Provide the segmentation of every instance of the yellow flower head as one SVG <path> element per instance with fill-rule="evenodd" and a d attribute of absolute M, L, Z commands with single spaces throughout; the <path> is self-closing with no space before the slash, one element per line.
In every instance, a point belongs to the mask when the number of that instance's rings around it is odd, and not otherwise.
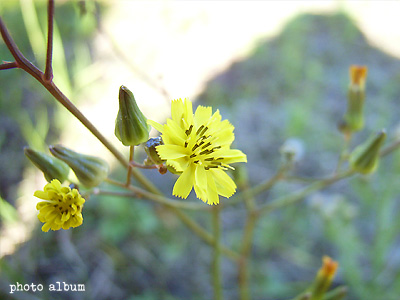
<path fill-rule="evenodd" d="M 67 229 L 81 225 L 83 221 L 82 210 L 85 200 L 79 193 L 77 189 L 72 189 L 69 187 L 62 187 L 60 181 L 54 178 L 50 183 L 46 184 L 43 191 L 37 190 L 33 195 L 39 198 L 45 200 L 38 203 L 36 207 L 39 211 L 38 218 L 41 222 L 45 223 L 42 227 L 42 231 L 46 232 L 50 229 L 52 230 Z"/>
<path fill-rule="evenodd" d="M 183 198 L 187 198 L 193 187 L 198 198 L 211 205 L 219 203 L 219 195 L 229 198 L 236 192 L 236 186 L 232 179 L 224 172 L 229 168 L 234 169 L 228 164 L 238 162 L 247 162 L 247 156 L 239 150 L 229 149 L 235 137 L 233 133 L 234 127 L 228 120 L 221 121 L 221 116 L 218 110 L 212 115 L 212 107 L 199 106 L 193 115 L 192 102 L 179 100 L 172 101 L 171 112 L 172 119 L 168 119 L 164 126 L 149 120 L 150 124 L 162 133 L 162 139 L 165 144 L 155 147 L 162 160 L 166 160 L 166 164 L 180 174 L 173 188 L 173 195 Z"/>

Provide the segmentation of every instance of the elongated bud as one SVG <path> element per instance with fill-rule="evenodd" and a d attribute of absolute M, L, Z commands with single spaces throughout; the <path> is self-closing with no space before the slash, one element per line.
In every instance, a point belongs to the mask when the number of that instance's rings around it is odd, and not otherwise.
<path fill-rule="evenodd" d="M 311 292 L 312 294 L 311 300 L 321 300 L 324 296 L 328 288 L 329 288 L 336 273 L 338 265 L 338 263 L 334 261 L 328 256 L 323 256 L 323 264 L 318 272 L 313 284 Z"/>
<path fill-rule="evenodd" d="M 366 66 L 360 66 L 352 65 L 349 70 L 350 74 L 350 83 L 348 92 L 348 96 L 347 111 L 340 126 L 342 131 L 353 132 L 361 130 L 364 126 L 364 112 L 365 90 L 365 83 L 367 75 L 368 70 Z"/>
<path fill-rule="evenodd" d="M 67 179 L 70 169 L 67 164 L 60 160 L 56 158 L 41 152 L 39 152 L 25 146 L 24 151 L 25 156 L 38 168 L 43 172 L 45 179 L 49 182 L 54 179 L 58 179 L 62 183 Z"/>
<path fill-rule="evenodd" d="M 383 130 L 378 133 L 372 136 L 365 142 L 354 149 L 350 155 L 349 162 L 351 167 L 358 172 L 365 174 L 371 173 L 375 171 L 378 165 L 379 159 L 379 153 L 384 141 L 386 137 L 386 132 Z"/>
<path fill-rule="evenodd" d="M 147 153 L 148 157 L 153 163 L 158 165 L 163 163 L 164 161 L 159 156 L 156 150 L 156 147 L 160 145 L 163 145 L 163 142 L 160 136 L 155 138 L 150 138 L 146 143 L 144 148 L 146 153 Z"/>
<path fill-rule="evenodd" d="M 52 154 L 56 157 L 67 163 L 74 172 L 76 176 L 82 184 L 88 187 L 94 187 L 100 184 L 107 176 L 109 169 L 107 163 L 103 160 L 97 157 L 81 154 L 64 147 L 61 145 L 54 146 L 50 146 L 49 148 Z"/>
<path fill-rule="evenodd" d="M 137 105 L 134 97 L 131 91 L 125 86 L 121 86 L 119 92 L 119 109 L 118 114 L 116 119 L 115 130 L 115 134 L 117 138 L 121 141 L 123 145 L 128 146 L 132 146 L 141 144 L 148 140 L 149 136 L 150 127 L 147 123 L 147 120 L 140 110 Z"/>

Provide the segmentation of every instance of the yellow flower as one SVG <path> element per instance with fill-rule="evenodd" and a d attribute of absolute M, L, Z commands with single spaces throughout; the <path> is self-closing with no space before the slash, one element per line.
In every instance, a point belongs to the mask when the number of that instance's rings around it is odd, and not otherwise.
<path fill-rule="evenodd" d="M 221 121 L 221 116 L 218 110 L 212 115 L 212 107 L 199 106 L 193 115 L 192 102 L 179 100 L 172 101 L 171 108 L 172 119 L 168 119 L 164 126 L 149 120 L 150 124 L 162 133 L 162 139 L 165 144 L 155 147 L 162 160 L 166 160 L 166 164 L 174 169 L 180 175 L 173 188 L 173 195 L 183 198 L 187 198 L 193 187 L 198 198 L 211 205 L 219 203 L 219 195 L 229 198 L 236 192 L 236 186 L 232 179 L 224 172 L 229 168 L 234 169 L 228 164 L 238 162 L 247 162 L 247 156 L 239 150 L 229 149 L 235 137 L 233 133 L 234 127 L 228 120 Z"/>
<path fill-rule="evenodd" d="M 39 198 L 45 200 L 38 203 L 36 207 L 39 211 L 38 218 L 41 222 L 45 223 L 42 227 L 42 231 L 46 232 L 50 229 L 52 230 L 67 229 L 81 225 L 83 221 L 82 210 L 85 200 L 79 193 L 77 189 L 72 189 L 69 187 L 62 187 L 60 181 L 54 178 L 50 183 L 46 184 L 43 191 L 37 190 L 33 195 Z"/>

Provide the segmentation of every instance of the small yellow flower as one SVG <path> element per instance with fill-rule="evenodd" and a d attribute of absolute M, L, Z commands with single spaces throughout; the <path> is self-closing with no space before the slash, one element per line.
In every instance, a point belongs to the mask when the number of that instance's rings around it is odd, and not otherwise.
<path fill-rule="evenodd" d="M 68 229 L 71 227 L 76 227 L 82 224 L 83 220 L 82 214 L 82 210 L 85 200 L 79 193 L 77 189 L 72 189 L 69 187 L 62 187 L 60 181 L 54 178 L 50 183 L 46 184 L 43 191 L 37 190 L 33 195 L 39 198 L 45 200 L 38 203 L 36 207 L 39 211 L 38 218 L 41 222 L 45 223 L 42 227 L 42 231 L 47 232 L 50 230 Z"/>
<path fill-rule="evenodd" d="M 224 172 L 228 169 L 234 169 L 228 164 L 238 162 L 247 162 L 247 156 L 239 150 L 229 149 L 234 139 L 234 126 L 227 120 L 221 121 L 221 116 L 218 110 L 212 115 L 212 107 L 199 106 L 193 115 L 192 102 L 179 100 L 172 101 L 171 108 L 172 119 L 167 119 L 167 123 L 163 126 L 153 121 L 148 120 L 152 126 L 162 133 L 163 144 L 155 147 L 162 160 L 166 160 L 166 164 L 174 169 L 180 175 L 173 188 L 173 195 L 183 198 L 187 198 L 193 187 L 198 198 L 210 205 L 219 203 L 219 195 L 229 198 L 236 192 L 236 183 Z"/>

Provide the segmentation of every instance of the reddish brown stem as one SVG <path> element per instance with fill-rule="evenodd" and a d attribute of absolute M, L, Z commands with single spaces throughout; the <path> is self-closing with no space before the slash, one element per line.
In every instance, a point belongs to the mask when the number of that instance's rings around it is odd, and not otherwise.
<path fill-rule="evenodd" d="M 18 68 L 18 64 L 15 62 L 5 62 L 1 64 L 0 65 L 0 70 L 4 70 L 9 69 Z"/>
<path fill-rule="evenodd" d="M 47 43 L 46 64 L 44 76 L 44 81 L 48 82 L 52 81 L 53 77 L 52 63 L 53 41 L 53 34 L 54 12 L 54 0 L 49 0 L 48 3 L 48 30 Z"/>

